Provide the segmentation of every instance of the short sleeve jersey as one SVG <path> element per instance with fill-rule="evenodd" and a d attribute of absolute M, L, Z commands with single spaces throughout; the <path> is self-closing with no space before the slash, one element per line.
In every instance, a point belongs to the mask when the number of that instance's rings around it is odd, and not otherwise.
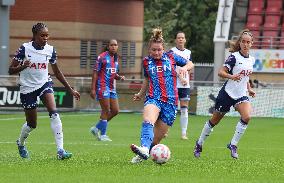
<path fill-rule="evenodd" d="M 191 51 L 187 49 L 181 50 L 176 47 L 173 47 L 171 50 L 175 53 L 181 56 L 187 60 L 189 61 L 193 60 L 191 58 Z M 190 85 L 188 81 L 187 85 L 183 85 L 178 77 L 177 82 L 177 88 L 190 88 Z M 189 81 L 189 74 L 188 71 L 185 77 L 186 80 Z M 177 66 L 176 69 L 177 74 L 179 72 L 179 68 L 181 67 Z"/>
<path fill-rule="evenodd" d="M 226 81 L 224 85 L 225 89 L 225 90 L 231 98 L 236 99 L 240 98 L 244 96 L 247 96 L 247 84 L 249 81 L 249 76 L 252 74 L 253 70 L 253 66 L 255 62 L 255 58 L 249 55 L 248 57 L 243 56 L 240 52 L 235 52 L 230 55 L 226 61 L 225 60 L 224 66 L 228 68 L 230 74 L 234 75 L 236 74 L 240 74 L 241 76 L 241 80 L 239 81 L 235 81 L 230 79 Z"/>
<path fill-rule="evenodd" d="M 98 76 L 96 86 L 97 92 L 111 91 L 115 91 L 115 77 L 117 76 L 119 67 L 118 61 L 118 57 L 117 55 L 111 56 L 108 51 L 101 53 L 98 57 L 95 64 L 94 65 L 94 70 L 98 72 Z"/>
<path fill-rule="evenodd" d="M 166 102 L 172 104 L 177 105 L 178 101 L 177 82 L 177 78 L 175 68 L 176 70 L 176 65 L 180 66 L 184 66 L 188 61 L 187 60 L 171 51 L 167 52 L 164 52 L 161 58 L 162 59 L 155 59 L 149 56 L 144 58 L 143 62 L 144 76 L 149 78 L 149 82 L 148 91 L 146 95 L 149 97 Z"/>
<path fill-rule="evenodd" d="M 48 63 L 53 64 L 55 64 L 57 60 L 57 55 L 55 50 L 54 47 L 47 44 L 42 48 L 37 48 L 32 41 L 27 43 L 24 43 L 18 50 L 15 55 L 13 59 L 17 61 L 22 65 L 25 60 L 29 60 L 31 62 L 30 66 L 25 69 L 19 73 L 20 77 L 19 81 L 20 87 L 20 92 L 24 94 L 26 94 L 34 91 L 42 87 L 49 80 L 48 69 Z"/>

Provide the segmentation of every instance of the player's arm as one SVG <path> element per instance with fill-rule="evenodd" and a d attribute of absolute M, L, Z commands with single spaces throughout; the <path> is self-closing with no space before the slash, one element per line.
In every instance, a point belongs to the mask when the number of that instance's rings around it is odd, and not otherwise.
<path fill-rule="evenodd" d="M 239 74 L 234 74 L 236 75 L 229 74 L 229 68 L 225 66 L 224 66 L 220 68 L 218 74 L 219 77 L 230 79 L 235 81 L 239 81 L 241 79 L 241 75 Z"/>
<path fill-rule="evenodd" d="M 139 101 L 141 100 L 143 96 L 145 96 L 147 89 L 148 91 L 149 82 L 149 78 L 147 77 L 145 77 L 143 81 L 143 82 L 142 86 L 140 90 L 137 94 L 134 95 L 133 100 L 135 101 Z"/>
<path fill-rule="evenodd" d="M 22 45 L 17 51 L 15 54 L 14 58 L 12 60 L 11 64 L 10 64 L 8 72 L 10 75 L 15 74 L 16 74 L 22 71 L 28 67 L 30 66 L 31 62 L 28 60 L 26 60 L 25 55 L 25 47 Z"/>
<path fill-rule="evenodd" d="M 90 94 L 91 98 L 95 99 L 96 93 L 96 84 L 98 76 L 98 71 L 94 70 L 93 73 L 92 77 L 91 90 Z"/>
<path fill-rule="evenodd" d="M 29 66 L 31 62 L 27 60 L 23 62 L 22 66 L 20 63 L 20 62 L 14 59 L 13 59 L 9 67 L 8 73 L 11 75 L 14 74 L 16 74 L 22 71 L 28 67 L 29 67 Z"/>
<path fill-rule="evenodd" d="M 192 61 L 187 61 L 186 59 L 186 64 L 184 66 L 180 67 L 179 72 L 177 73 L 179 78 L 182 77 L 180 78 L 185 78 L 186 76 L 187 73 L 188 75 L 188 71 L 192 70 L 194 67 L 194 63 L 193 65 Z"/>
<path fill-rule="evenodd" d="M 80 100 L 80 94 L 70 86 L 62 72 L 60 70 L 57 64 L 58 63 L 55 63 L 51 64 L 52 69 L 54 73 L 54 74 L 56 77 L 64 86 L 76 99 L 76 100 Z"/>
<path fill-rule="evenodd" d="M 247 83 L 247 87 L 249 95 L 249 96 L 253 97 L 257 96 L 256 95 L 255 91 L 251 88 L 251 86 L 249 82 Z"/>

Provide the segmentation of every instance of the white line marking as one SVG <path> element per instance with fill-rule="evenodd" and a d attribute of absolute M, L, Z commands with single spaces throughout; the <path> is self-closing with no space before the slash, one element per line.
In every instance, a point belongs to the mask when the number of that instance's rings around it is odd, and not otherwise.
<path fill-rule="evenodd" d="M 68 114 L 70 115 L 66 114 L 68 115 L 64 114 L 60 114 L 59 112 L 60 116 L 61 117 L 76 116 L 86 116 L 99 115 L 97 114 Z M 8 118 L 6 118 L 0 119 L 0 121 L 4 121 L 17 120 L 23 119 L 24 121 L 25 117 L 23 114 L 23 117 Z M 38 116 L 39 119 L 48 118 L 50 117 L 47 115 L 45 116 Z"/>

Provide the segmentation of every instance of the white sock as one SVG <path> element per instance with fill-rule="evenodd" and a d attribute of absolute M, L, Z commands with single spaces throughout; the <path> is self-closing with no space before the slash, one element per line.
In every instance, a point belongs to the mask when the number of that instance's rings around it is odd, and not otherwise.
<path fill-rule="evenodd" d="M 203 145 L 205 140 L 206 140 L 206 139 L 210 134 L 213 130 L 213 126 L 212 128 L 211 125 L 210 126 L 209 121 L 207 121 L 204 126 L 200 136 L 198 140 L 198 144 L 201 145 Z"/>
<path fill-rule="evenodd" d="M 27 124 L 27 122 L 23 124 L 19 138 L 19 145 L 23 146 L 24 144 L 25 146 L 25 142 L 30 133 L 33 129 L 34 128 L 29 127 Z"/>
<path fill-rule="evenodd" d="M 188 111 L 187 107 L 181 107 L 180 111 L 181 113 L 180 120 L 180 124 L 181 128 L 182 136 L 186 136 L 187 132 L 188 122 Z"/>
<path fill-rule="evenodd" d="M 234 135 L 231 141 L 231 144 L 236 146 L 240 139 L 244 133 L 248 125 L 239 121 L 236 126 L 235 134 Z"/>
<path fill-rule="evenodd" d="M 51 128 L 53 132 L 54 135 L 57 148 L 57 150 L 63 149 L 63 137 L 62 124 L 58 113 L 53 113 L 55 114 L 52 114 L 50 118 L 51 122 Z"/>

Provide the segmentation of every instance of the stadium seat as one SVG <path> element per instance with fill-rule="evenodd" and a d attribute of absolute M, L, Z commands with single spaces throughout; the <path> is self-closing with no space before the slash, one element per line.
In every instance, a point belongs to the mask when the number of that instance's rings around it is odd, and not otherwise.
<path fill-rule="evenodd" d="M 249 3 L 248 14 L 254 15 L 259 14 L 263 14 L 264 6 L 264 0 L 250 0 Z"/>
<path fill-rule="evenodd" d="M 280 15 L 282 10 L 283 5 L 283 1 L 281 0 L 267 0 L 267 7 L 265 12 L 268 16 L 268 14 Z"/>
<path fill-rule="evenodd" d="M 280 18 L 280 15 L 266 15 L 265 18 L 265 22 L 263 26 L 264 30 L 279 30 L 280 20 L 281 16 Z"/>
<path fill-rule="evenodd" d="M 247 28 L 251 30 L 260 30 L 261 26 L 263 23 L 263 16 L 261 15 L 248 15 L 246 27 Z"/>
<path fill-rule="evenodd" d="M 259 49 L 260 45 L 261 47 L 260 31 L 258 30 L 251 30 L 253 31 L 249 31 L 253 34 L 253 44 L 252 49 Z"/>
<path fill-rule="evenodd" d="M 276 48 L 279 41 L 278 40 L 279 36 L 278 38 L 278 31 L 270 31 L 264 30 L 263 33 L 263 37 L 261 45 L 262 50 L 263 49 Z"/>

